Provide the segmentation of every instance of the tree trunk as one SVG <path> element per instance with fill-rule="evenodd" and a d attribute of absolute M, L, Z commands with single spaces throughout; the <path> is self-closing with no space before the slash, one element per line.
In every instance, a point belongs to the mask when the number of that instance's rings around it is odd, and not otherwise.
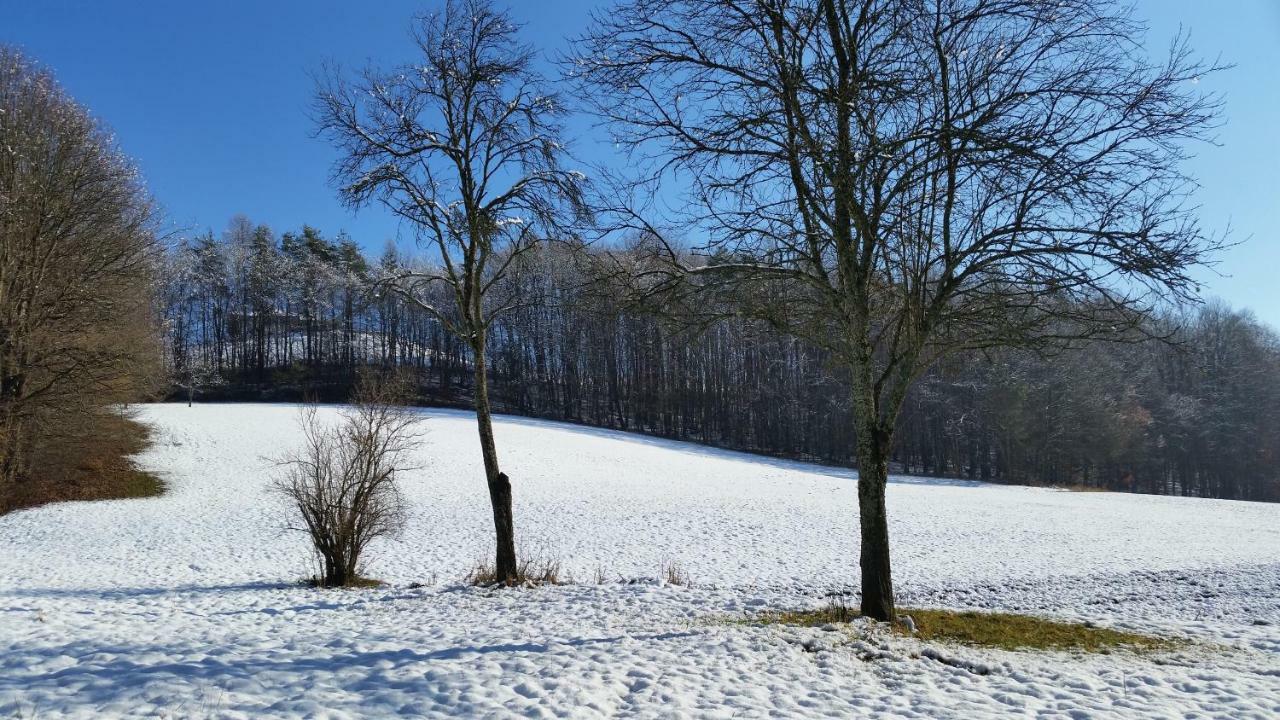
<path fill-rule="evenodd" d="M 887 479 L 888 434 L 878 429 L 868 431 L 869 439 L 859 438 L 858 494 L 861 544 L 860 557 L 861 583 L 861 615 L 881 621 L 895 620 L 895 611 L 890 558 L 889 536 L 885 498 Z"/>
<path fill-rule="evenodd" d="M 18 405 L 22 396 L 25 379 L 24 373 L 5 371 L 0 379 L 0 489 L 10 488 L 24 472 L 26 460 L 23 453 L 27 435 L 23 420 L 19 415 Z"/>
<path fill-rule="evenodd" d="M 894 596 L 892 582 L 888 525 L 885 499 L 888 471 L 888 462 L 893 436 L 893 420 L 883 421 L 871 377 L 870 345 L 865 345 L 861 354 L 861 361 L 851 366 L 853 385 L 852 408 L 857 436 L 858 489 L 860 537 L 861 614 L 879 621 L 895 620 Z"/>
<path fill-rule="evenodd" d="M 491 411 L 488 394 L 488 380 L 483 340 L 473 346 L 474 356 L 475 404 L 480 441 L 495 524 L 496 538 L 495 581 L 502 583 L 510 583 L 516 580 L 517 568 L 514 538 L 511 485 L 507 476 L 500 471 L 492 427 Z"/>

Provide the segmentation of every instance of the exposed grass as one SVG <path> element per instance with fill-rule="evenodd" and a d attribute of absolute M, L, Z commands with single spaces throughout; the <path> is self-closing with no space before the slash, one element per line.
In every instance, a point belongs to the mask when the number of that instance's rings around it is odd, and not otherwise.
<path fill-rule="evenodd" d="M 753 624 L 780 625 L 792 625 L 808 627 L 821 627 L 831 624 L 848 623 L 860 617 L 858 611 L 846 605 L 842 599 L 836 599 L 822 608 L 810 610 L 789 610 L 764 612 L 749 616 L 742 621 Z"/>
<path fill-rule="evenodd" d="M 689 586 L 691 582 L 689 575 L 678 563 L 671 561 L 662 563 L 660 570 L 660 576 L 668 585 L 683 586 Z"/>
<path fill-rule="evenodd" d="M 916 609 L 904 612 L 916 623 L 916 635 L 922 639 L 943 641 L 1010 650 L 1029 649 L 1083 650 L 1089 652 L 1101 652 L 1121 648 L 1152 650 L 1172 645 L 1171 640 L 1095 626 L 1091 624 L 1056 621 L 1032 616 L 1004 613 Z"/>
<path fill-rule="evenodd" d="M 1095 626 L 1089 623 L 1064 622 L 1020 614 L 930 609 L 911 609 L 899 608 L 899 621 L 893 624 L 893 631 L 923 640 L 1011 650 L 1073 650 L 1104 653 L 1117 649 L 1156 650 L 1175 646 L 1173 640 Z M 826 607 L 814 610 L 769 612 L 752 616 L 744 621 L 750 623 L 794 625 L 816 627 L 849 622 L 859 617 L 858 612 L 840 602 L 834 602 Z"/>
<path fill-rule="evenodd" d="M 55 502 L 140 498 L 158 496 L 164 492 L 163 482 L 156 476 L 139 470 L 128 457 L 143 451 L 150 444 L 150 432 L 147 427 L 129 418 L 110 411 L 103 411 L 85 419 L 83 427 L 62 429 L 64 434 L 40 444 L 33 459 L 34 476 L 19 481 L 6 493 L 0 493 L 0 514 Z"/>
<path fill-rule="evenodd" d="M 386 585 L 383 581 L 371 578 L 362 577 L 358 577 L 341 586 L 333 586 L 325 585 L 321 577 L 314 576 L 302 582 L 309 587 L 328 589 L 353 589 L 382 587 Z"/>
<path fill-rule="evenodd" d="M 562 573 L 560 561 L 535 556 L 518 559 L 515 579 L 504 584 L 508 586 L 529 585 L 558 585 L 573 581 L 567 575 Z M 499 584 L 493 560 L 485 558 L 477 561 L 463 580 L 468 584 L 478 586 L 495 586 Z"/>

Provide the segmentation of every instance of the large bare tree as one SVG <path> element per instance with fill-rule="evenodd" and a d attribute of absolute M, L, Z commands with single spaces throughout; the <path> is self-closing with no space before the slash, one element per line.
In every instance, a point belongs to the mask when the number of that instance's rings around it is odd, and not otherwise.
<path fill-rule="evenodd" d="M 419 268 L 384 278 L 384 286 L 427 312 L 468 344 L 472 358 L 478 430 L 496 530 L 496 578 L 509 583 L 517 577 L 510 480 L 500 469 L 492 425 L 486 352 L 488 332 L 493 320 L 529 301 L 508 291 L 513 285 L 505 281 L 523 259 L 581 209 L 581 175 L 561 166 L 566 151 L 561 141 L 564 107 L 533 67 L 533 50 L 519 41 L 517 24 L 483 0 L 449 0 L 440 11 L 418 19 L 413 36 L 420 54 L 414 62 L 387 72 L 370 69 L 351 82 L 335 71 L 322 80 L 316 98 L 318 126 L 342 151 L 333 175 L 344 201 L 355 207 L 379 202 L 415 230 L 419 244 L 432 254 Z"/>
<path fill-rule="evenodd" d="M 15 50 L 0 45 L 0 494 L 14 481 L 27 475 L 36 443 L 53 444 L 58 438 L 93 434 L 91 410 L 130 400 L 158 376 L 159 337 L 150 315 L 152 266 L 158 255 L 153 208 L 134 166 L 119 152 L 109 132 L 68 96 L 49 72 Z"/>
<path fill-rule="evenodd" d="M 880 620 L 895 617 L 885 494 L 895 423 L 914 378 L 950 353 L 1007 345 L 1059 346 L 1078 338 L 1131 333 L 1142 311 L 1165 298 L 1187 298 L 1196 289 L 1187 272 L 1213 249 L 1184 200 L 1192 181 L 1180 170 L 1188 142 L 1208 138 L 1218 105 L 1196 85 L 1207 71 L 1179 39 L 1155 62 L 1142 44 L 1145 28 L 1120 6 L 1089 0 L 628 0 L 598 16 L 571 65 L 637 168 L 631 196 L 653 191 L 674 213 L 657 216 L 631 202 L 613 204 L 614 230 L 631 233 L 656 252 L 642 275 L 647 291 L 690 300 L 686 308 L 709 307 L 708 294 L 832 352 L 850 374 L 857 448 L 862 613 Z M 693 253 L 677 252 L 678 239 L 693 243 Z"/>

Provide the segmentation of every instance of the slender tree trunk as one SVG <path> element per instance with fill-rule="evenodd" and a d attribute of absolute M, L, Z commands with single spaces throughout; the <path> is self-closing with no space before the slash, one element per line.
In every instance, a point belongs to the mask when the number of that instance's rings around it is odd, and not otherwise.
<path fill-rule="evenodd" d="M 516 580 L 516 557 L 514 539 L 511 484 L 508 478 L 499 468 L 495 442 L 493 434 L 484 341 L 482 336 L 478 342 L 473 343 L 474 359 L 475 405 L 480 441 L 495 524 L 496 538 L 495 579 L 503 584 Z"/>

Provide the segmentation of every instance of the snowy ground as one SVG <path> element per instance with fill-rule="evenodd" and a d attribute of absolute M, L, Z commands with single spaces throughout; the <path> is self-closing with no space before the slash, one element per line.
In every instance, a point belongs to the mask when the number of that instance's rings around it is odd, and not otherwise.
<path fill-rule="evenodd" d="M 382 589 L 320 592 L 292 584 L 311 571 L 302 538 L 284 533 L 280 505 L 264 492 L 273 458 L 298 441 L 295 407 L 259 405 L 143 406 L 141 417 L 157 426 L 156 444 L 140 461 L 166 477 L 170 491 L 159 499 L 56 505 L 0 517 L 0 717 L 166 717 L 607 716 L 680 717 L 1280 717 L 1280 505 L 1056 491 L 901 478 L 889 490 L 897 579 L 903 604 L 1021 610 L 1194 639 L 1186 648 L 1153 656 L 997 652 L 917 643 L 865 628 L 852 633 L 746 626 L 713 620 L 759 610 L 822 605 L 824 594 L 856 584 L 855 492 L 852 472 L 515 417 L 497 421 L 499 451 L 515 486 L 517 530 L 522 549 L 558 559 L 579 584 L 514 591 L 480 590 L 459 585 L 466 568 L 487 552 L 491 528 L 471 415 L 431 410 L 419 470 L 403 484 L 414 510 L 403 538 L 374 548 L 367 573 L 390 583 Z M 679 564 L 693 580 L 692 588 L 616 580 L 654 577 L 669 562 Z M 612 581 L 595 585 L 597 570 Z"/>

